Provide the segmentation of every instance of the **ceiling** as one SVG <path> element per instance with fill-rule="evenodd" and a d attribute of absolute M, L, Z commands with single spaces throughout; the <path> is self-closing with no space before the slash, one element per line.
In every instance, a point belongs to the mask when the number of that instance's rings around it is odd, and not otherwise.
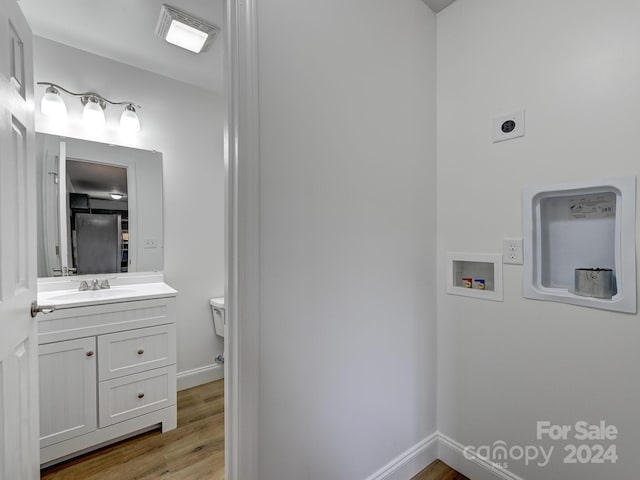
<path fill-rule="evenodd" d="M 111 0 L 102 2 L 83 0 L 19 0 L 20 5 L 35 35 L 64 44 L 212 91 L 222 92 L 224 84 L 223 65 L 223 40 L 221 31 L 206 52 L 195 54 L 170 44 L 155 35 L 155 29 L 162 4 L 170 0 Z M 223 0 L 174 0 L 169 4 L 219 27 L 223 27 Z M 450 5 L 455 0 L 423 0 L 431 9 L 438 12 Z"/>
<path fill-rule="evenodd" d="M 127 168 L 89 162 L 78 160 L 67 159 L 66 165 L 67 171 L 67 176 L 74 188 L 74 192 L 88 194 L 90 197 L 111 200 L 110 193 L 118 193 L 122 194 L 126 197 L 128 193 L 127 186 Z"/>
<path fill-rule="evenodd" d="M 223 68 L 223 35 L 220 31 L 206 52 L 195 54 L 175 46 L 156 36 L 155 29 L 162 4 L 167 3 L 219 27 L 223 27 L 223 0 L 119 0 L 99 1 L 77 0 L 18 0 L 20 5 L 35 35 L 61 43 L 209 90 L 222 92 L 224 83 Z"/>
<path fill-rule="evenodd" d="M 439 12 L 454 2 L 456 0 L 424 0 L 434 12 L 438 13 Z"/>

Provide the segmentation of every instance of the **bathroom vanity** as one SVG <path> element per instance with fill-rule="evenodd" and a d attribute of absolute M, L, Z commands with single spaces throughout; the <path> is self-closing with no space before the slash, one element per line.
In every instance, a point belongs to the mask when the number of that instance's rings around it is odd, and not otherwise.
<path fill-rule="evenodd" d="M 79 291 L 80 276 L 39 279 L 38 305 L 54 305 L 54 312 L 38 316 L 40 428 L 41 465 L 45 466 L 132 435 L 161 426 L 163 432 L 176 428 L 176 324 L 174 303 L 177 292 L 165 283 L 161 273 L 101 277 L 109 279 L 110 289 Z"/>

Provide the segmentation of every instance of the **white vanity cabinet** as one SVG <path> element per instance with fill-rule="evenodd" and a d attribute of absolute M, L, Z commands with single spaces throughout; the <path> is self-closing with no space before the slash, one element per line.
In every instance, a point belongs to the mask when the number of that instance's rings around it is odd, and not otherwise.
<path fill-rule="evenodd" d="M 162 432 L 176 428 L 176 333 L 173 297 L 117 302 L 107 304 L 61 308 L 50 314 L 38 317 L 38 330 L 40 378 L 41 464 L 47 465 L 136 433 L 162 425 Z"/>

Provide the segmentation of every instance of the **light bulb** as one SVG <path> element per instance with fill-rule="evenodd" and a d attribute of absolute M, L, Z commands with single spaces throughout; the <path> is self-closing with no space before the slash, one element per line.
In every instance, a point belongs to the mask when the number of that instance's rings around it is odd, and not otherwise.
<path fill-rule="evenodd" d="M 121 116 L 120 121 L 120 128 L 125 131 L 135 133 L 140 132 L 141 128 L 140 122 L 135 109 L 132 105 L 127 105 L 124 110 Z"/>
<path fill-rule="evenodd" d="M 123 198 L 123 195 L 118 193 L 111 193 L 110 195 L 113 200 L 119 200 Z"/>
<path fill-rule="evenodd" d="M 96 97 L 89 97 L 87 102 L 84 107 L 82 116 L 83 120 L 87 126 L 93 129 L 99 129 L 104 128 L 106 121 L 104 112 L 103 108 Z"/>
<path fill-rule="evenodd" d="M 67 115 L 67 108 L 57 89 L 50 85 L 46 90 L 41 102 L 41 112 L 45 115 L 58 119 L 66 119 Z"/>

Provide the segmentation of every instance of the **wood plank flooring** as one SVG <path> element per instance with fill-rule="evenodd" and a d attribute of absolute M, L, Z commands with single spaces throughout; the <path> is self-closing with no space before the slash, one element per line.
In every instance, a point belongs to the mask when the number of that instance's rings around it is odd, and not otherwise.
<path fill-rule="evenodd" d="M 48 468 L 42 471 L 41 480 L 224 480 L 224 381 L 220 380 L 178 393 L 178 428 L 162 435 L 158 429 Z M 469 480 L 438 459 L 410 480 Z"/>
<path fill-rule="evenodd" d="M 426 468 L 413 477 L 411 480 L 469 480 L 468 478 L 457 472 L 440 460 L 436 460 Z"/>
<path fill-rule="evenodd" d="M 224 480 L 224 381 L 221 380 L 179 392 L 178 393 L 178 428 L 162 435 L 159 430 L 153 431 L 48 468 L 41 472 L 41 480 Z"/>

